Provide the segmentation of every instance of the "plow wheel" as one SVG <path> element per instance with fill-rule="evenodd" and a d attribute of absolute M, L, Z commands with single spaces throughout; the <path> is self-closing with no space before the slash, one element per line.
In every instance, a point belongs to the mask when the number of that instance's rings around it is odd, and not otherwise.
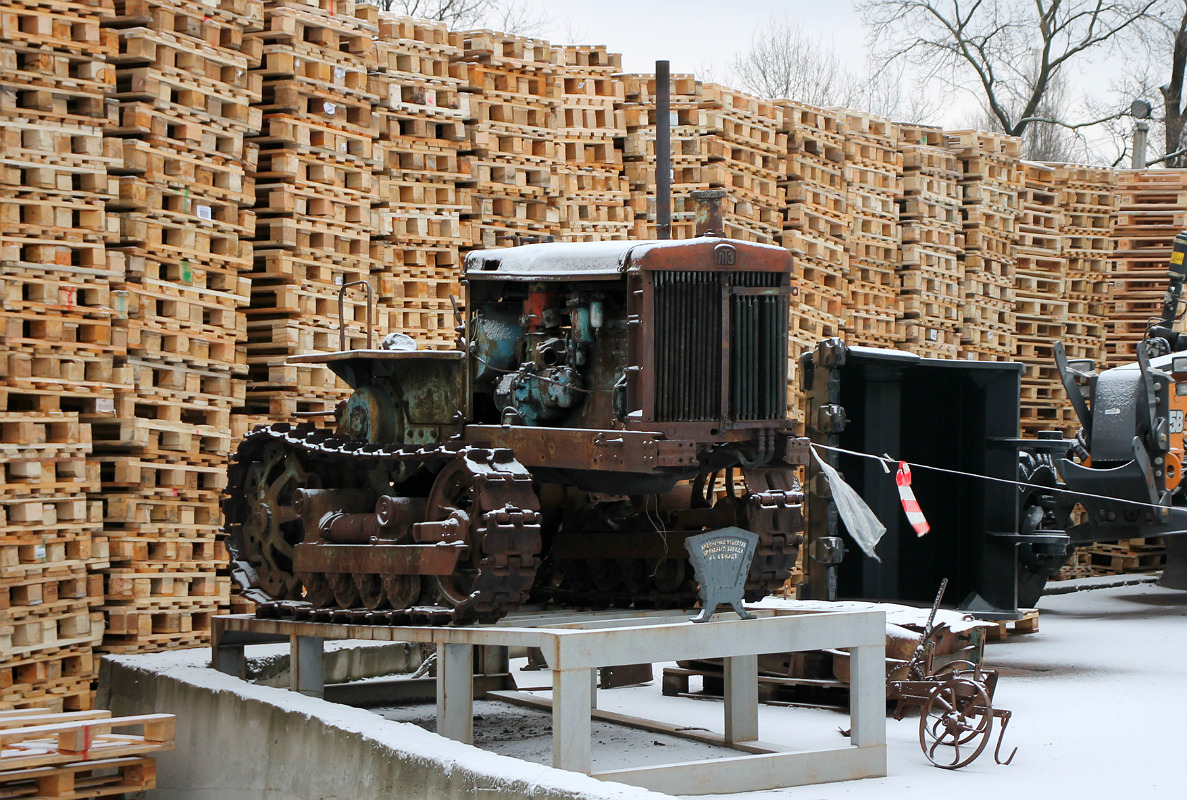
<path fill-rule="evenodd" d="M 463 542 L 467 549 L 451 575 L 436 576 L 435 583 L 442 600 L 454 609 L 454 623 L 493 622 L 518 606 L 531 587 L 539 561 L 537 557 L 541 547 L 539 508 L 528 471 L 512 458 L 509 451 L 475 450 L 453 460 L 437 475 L 427 501 L 426 518 L 431 522 L 452 520 L 456 525 L 445 541 Z"/>
<path fill-rule="evenodd" d="M 292 505 L 294 491 L 308 487 L 310 477 L 297 454 L 271 442 L 263 448 L 247 468 L 243 487 L 246 500 L 245 516 L 239 528 L 239 556 L 246 559 L 255 570 L 259 586 L 271 597 L 295 599 L 299 596 L 300 582 L 292 572 L 293 547 L 303 539 L 303 526 Z"/>
<path fill-rule="evenodd" d="M 990 701 L 983 687 L 974 681 L 963 678 L 954 678 L 940 684 L 931 690 L 920 718 L 919 734 L 921 747 L 930 761 L 939 768 L 957 769 L 970 763 L 978 757 L 988 743 L 992 732 L 993 714 Z"/>

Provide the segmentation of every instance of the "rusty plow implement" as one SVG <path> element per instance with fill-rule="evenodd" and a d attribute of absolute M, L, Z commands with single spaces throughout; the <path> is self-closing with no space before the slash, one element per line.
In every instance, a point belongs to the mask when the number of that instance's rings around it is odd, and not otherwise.
<path fill-rule="evenodd" d="M 935 766 L 946 769 L 958 769 L 971 763 L 984 751 L 993 735 L 994 719 L 1001 720 L 993 758 L 999 764 L 1010 764 L 1016 752 L 1017 747 L 1003 760 L 1001 756 L 1002 740 L 1011 717 L 1010 710 L 993 709 L 991 698 L 997 678 L 996 671 L 983 669 L 968 662 L 952 662 L 937 673 L 918 680 L 894 681 L 891 685 L 891 696 L 899 700 L 894 718 L 901 720 L 908 708 L 916 707 L 920 709 L 919 738 L 922 751 Z"/>
<path fill-rule="evenodd" d="M 993 734 L 994 719 L 1001 720 L 993 756 L 997 764 L 1009 765 L 1017 751 L 1015 747 L 1003 761 L 1001 757 L 1002 740 L 1011 717 L 1010 710 L 992 708 L 992 698 L 999 678 L 996 671 L 968 661 L 950 661 L 934 671 L 931 664 L 931 650 L 927 645 L 936 631 L 934 620 L 947 584 L 946 578 L 941 584 L 922 637 L 908 666 L 908 679 L 888 682 L 888 698 L 897 700 L 894 718 L 900 721 L 911 707 L 920 710 L 919 741 L 924 754 L 935 766 L 945 769 L 957 769 L 972 763 L 986 748 Z"/>

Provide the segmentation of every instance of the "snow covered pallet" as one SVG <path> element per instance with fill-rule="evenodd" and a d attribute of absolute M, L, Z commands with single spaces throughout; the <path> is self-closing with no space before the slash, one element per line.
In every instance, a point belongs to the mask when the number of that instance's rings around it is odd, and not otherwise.
<path fill-rule="evenodd" d="M 1002 641 L 1013 635 L 1029 634 L 1038 632 L 1039 611 L 1035 609 L 1024 610 L 1022 618 L 1015 620 L 1006 620 L 996 621 L 996 627 L 986 629 L 986 637 L 988 641 Z"/>
<path fill-rule="evenodd" d="M 156 779 L 155 763 L 150 753 L 174 748 L 175 717 L 169 713 L 117 718 L 103 710 L 57 713 L 44 708 L 0 712 L 0 797 L 72 798 L 110 797 L 154 788 Z M 128 728 L 142 728 L 139 734 L 126 732 Z"/>

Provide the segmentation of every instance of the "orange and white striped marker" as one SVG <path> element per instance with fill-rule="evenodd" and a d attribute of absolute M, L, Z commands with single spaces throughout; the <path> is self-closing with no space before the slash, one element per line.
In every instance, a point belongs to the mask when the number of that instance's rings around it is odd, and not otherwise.
<path fill-rule="evenodd" d="M 906 462 L 900 461 L 896 477 L 896 482 L 903 509 L 917 536 L 921 537 L 930 531 L 930 526 L 921 510 L 911 487 L 912 477 L 909 466 Z"/>

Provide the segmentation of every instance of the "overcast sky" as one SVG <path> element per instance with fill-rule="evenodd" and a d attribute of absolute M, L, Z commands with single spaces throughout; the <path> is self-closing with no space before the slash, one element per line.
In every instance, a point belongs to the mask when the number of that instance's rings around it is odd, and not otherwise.
<path fill-rule="evenodd" d="M 656 60 L 668 59 L 673 74 L 691 73 L 703 81 L 717 81 L 740 89 L 738 82 L 732 78 L 729 67 L 735 56 L 748 48 L 756 31 L 770 19 L 786 17 L 802 26 L 805 37 L 818 39 L 826 46 L 830 45 L 853 73 L 863 73 L 866 63 L 866 32 L 853 2 L 845 0 L 643 0 L 521 0 L 545 13 L 549 21 L 541 36 L 555 43 L 600 44 L 622 55 L 624 71 L 653 73 Z M 961 127 L 976 113 L 976 102 L 970 97 L 962 97 L 959 102 L 946 104 L 943 118 L 933 122 L 951 127 Z"/>
<path fill-rule="evenodd" d="M 773 17 L 785 17 L 800 24 L 806 34 L 832 46 L 853 73 L 861 73 L 865 69 L 867 54 L 866 30 L 852 0 L 637 0 L 521 0 L 545 12 L 550 21 L 542 36 L 555 43 L 601 44 L 622 55 L 625 72 L 653 72 L 656 59 L 669 59 L 673 74 L 692 72 L 700 79 L 717 81 L 737 87 L 728 67 L 736 54 L 747 49 L 757 29 Z M 943 98 L 936 119 L 927 121 L 950 128 L 964 127 L 978 116 L 979 100 L 971 93 L 956 92 L 938 82 L 925 90 Z M 1107 86 L 1119 65 L 1101 56 L 1079 63 L 1071 78 L 1074 93 Z"/>
<path fill-rule="evenodd" d="M 840 56 L 852 55 L 855 65 L 864 62 L 864 34 L 858 14 L 846 0 L 687 0 L 584 0 L 561 2 L 533 1 L 555 20 L 552 40 L 563 41 L 570 30 L 581 43 L 602 44 L 623 55 L 624 70 L 635 72 L 652 72 L 656 60 L 669 59 L 673 73 L 714 71 L 719 79 L 736 52 L 746 49 L 757 27 L 772 17 L 786 16 L 802 24 L 806 33 L 818 34 L 834 43 Z"/>

